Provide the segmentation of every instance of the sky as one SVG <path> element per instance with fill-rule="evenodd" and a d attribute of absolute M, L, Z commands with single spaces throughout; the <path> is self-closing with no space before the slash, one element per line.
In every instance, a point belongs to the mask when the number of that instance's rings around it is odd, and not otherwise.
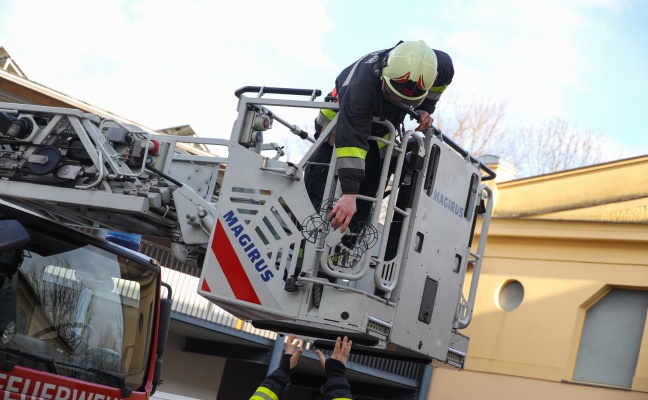
<path fill-rule="evenodd" d="M 625 157 L 648 155 L 648 0 L 444 0 L 395 1 L 309 0 L 245 1 L 181 0 L 0 0 L 0 46 L 5 46 L 29 79 L 155 129 L 190 124 L 200 137 L 229 138 L 231 126 L 236 117 L 236 89 L 247 85 L 318 89 L 328 93 L 340 71 L 368 52 L 391 47 L 401 40 L 424 40 L 429 46 L 449 53 L 455 65 L 455 78 L 440 101 L 449 96 L 461 99 L 490 99 L 506 103 L 510 120 L 533 121 L 562 118 L 578 128 L 601 134 L 611 148 Z M 303 121 L 289 121 L 303 126 Z"/>

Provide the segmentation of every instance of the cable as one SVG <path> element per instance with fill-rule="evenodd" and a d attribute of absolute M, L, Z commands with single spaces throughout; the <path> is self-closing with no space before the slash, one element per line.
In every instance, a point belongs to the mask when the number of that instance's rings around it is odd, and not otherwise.
<path fill-rule="evenodd" d="M 183 187 L 183 183 L 180 182 L 162 172 L 155 168 L 151 166 L 147 166 L 146 169 L 156 174 L 173 183 L 179 187 Z"/>

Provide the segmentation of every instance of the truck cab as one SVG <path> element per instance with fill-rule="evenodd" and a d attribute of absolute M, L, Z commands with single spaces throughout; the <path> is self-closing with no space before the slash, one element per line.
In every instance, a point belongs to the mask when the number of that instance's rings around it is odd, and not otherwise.
<path fill-rule="evenodd" d="M 0 346 L 0 388 L 8 398 L 10 392 L 38 398 L 91 398 L 101 394 L 108 398 L 145 398 L 152 389 L 158 349 L 161 283 L 160 268 L 156 261 L 135 252 L 70 227 L 59 224 L 0 200 L 0 331 L 2 335 Z"/>

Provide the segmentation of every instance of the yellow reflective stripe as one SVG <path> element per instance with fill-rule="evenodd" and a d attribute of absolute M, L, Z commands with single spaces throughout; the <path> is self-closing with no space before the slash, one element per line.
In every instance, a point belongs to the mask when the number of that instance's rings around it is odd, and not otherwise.
<path fill-rule="evenodd" d="M 321 109 L 321 113 L 325 116 L 330 120 L 332 120 L 335 116 L 338 113 L 334 110 L 328 109 Z"/>
<path fill-rule="evenodd" d="M 349 398 L 333 398 L 335 399 L 331 399 L 334 400 L 352 400 Z"/>
<path fill-rule="evenodd" d="M 251 398 L 250 400 L 278 400 L 278 396 L 272 391 L 266 387 L 260 386 L 255 393 Z"/>
<path fill-rule="evenodd" d="M 441 93 L 445 91 L 448 86 L 449 85 L 443 85 L 445 86 L 432 87 L 430 90 L 430 92 Z"/>
<path fill-rule="evenodd" d="M 359 158 L 363 160 L 366 158 L 367 151 L 361 148 L 355 147 L 340 147 L 336 149 L 336 155 L 338 158 L 345 157 L 352 157 Z"/>
<path fill-rule="evenodd" d="M 386 146 L 387 146 L 387 144 L 382 142 L 377 141 L 377 146 L 379 150 L 380 150 Z M 390 135 L 388 132 L 387 134 L 383 136 L 383 139 L 388 140 Z"/>

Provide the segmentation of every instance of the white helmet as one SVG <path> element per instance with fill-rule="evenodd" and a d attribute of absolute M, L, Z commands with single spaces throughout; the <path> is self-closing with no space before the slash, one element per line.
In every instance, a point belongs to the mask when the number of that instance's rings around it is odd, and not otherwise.
<path fill-rule="evenodd" d="M 408 41 L 400 44 L 390 51 L 387 61 L 387 65 L 382 68 L 383 91 L 385 95 L 391 102 L 402 104 L 408 107 L 415 107 L 421 104 L 435 80 L 437 75 L 437 59 L 433 50 L 422 41 Z"/>

